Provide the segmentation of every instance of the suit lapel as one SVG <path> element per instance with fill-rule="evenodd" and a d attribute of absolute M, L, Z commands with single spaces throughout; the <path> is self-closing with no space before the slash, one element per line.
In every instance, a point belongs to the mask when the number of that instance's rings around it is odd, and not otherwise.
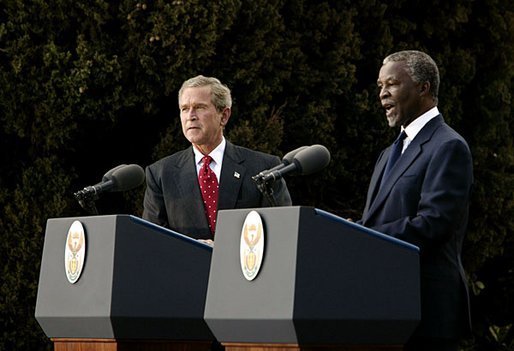
<path fill-rule="evenodd" d="M 380 188 L 380 176 L 382 173 L 388 158 L 390 151 L 390 147 L 387 153 L 377 165 L 378 175 L 374 175 L 372 179 L 374 182 L 374 189 L 377 189 L 376 198 L 372 200 L 369 210 L 366 215 L 366 219 L 371 217 L 383 203 L 387 198 L 391 190 L 400 178 L 413 164 L 423 151 L 422 145 L 430 141 L 436 129 L 444 122 L 441 114 L 427 123 L 409 145 L 402 155 L 398 160 L 393 169 L 389 174 L 389 175 Z"/>
<path fill-rule="evenodd" d="M 377 195 L 382 174 L 384 171 L 391 149 L 391 146 L 382 152 L 378 160 L 371 178 L 365 206 L 364 217 L 367 213 L 369 211 L 370 207 Z"/>
<path fill-rule="evenodd" d="M 241 186 L 247 169 L 242 165 L 244 159 L 237 150 L 234 145 L 227 141 L 223 161 L 221 174 L 218 209 L 236 208 L 236 205 L 240 191 Z"/>
<path fill-rule="evenodd" d="M 205 215 L 203 203 L 201 196 L 195 162 L 194 153 L 191 146 L 175 166 L 179 169 L 174 173 L 178 175 L 176 180 L 180 195 L 181 198 L 189 198 L 193 201 L 185 201 L 184 210 L 182 213 L 190 218 L 192 223 L 200 221 L 202 226 L 208 227 L 207 219 Z"/>

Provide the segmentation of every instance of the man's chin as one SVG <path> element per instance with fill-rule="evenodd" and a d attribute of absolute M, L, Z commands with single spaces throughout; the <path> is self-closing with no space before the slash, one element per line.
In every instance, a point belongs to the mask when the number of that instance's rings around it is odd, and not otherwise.
<path fill-rule="evenodd" d="M 396 127 L 398 124 L 398 119 L 393 116 L 387 116 L 387 119 L 389 127 Z"/>
<path fill-rule="evenodd" d="M 189 129 L 185 134 L 186 139 L 192 143 L 196 144 L 202 141 L 202 137 L 201 132 L 199 129 Z"/>

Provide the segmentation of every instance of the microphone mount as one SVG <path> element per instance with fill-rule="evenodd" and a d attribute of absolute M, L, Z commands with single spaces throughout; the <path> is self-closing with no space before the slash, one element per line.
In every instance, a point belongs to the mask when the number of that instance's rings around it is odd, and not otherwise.
<path fill-rule="evenodd" d="M 92 185 L 87 187 L 74 193 L 74 196 L 79 203 L 81 207 L 89 213 L 94 215 L 98 215 L 99 213 L 96 206 L 95 201 L 99 199 L 99 196 Z"/>
<path fill-rule="evenodd" d="M 274 178 L 267 176 L 272 172 L 264 171 L 252 177 L 253 180 L 256 184 L 260 192 L 264 195 L 271 205 L 272 207 L 276 207 L 276 199 L 275 201 L 273 186 L 274 182 Z"/>

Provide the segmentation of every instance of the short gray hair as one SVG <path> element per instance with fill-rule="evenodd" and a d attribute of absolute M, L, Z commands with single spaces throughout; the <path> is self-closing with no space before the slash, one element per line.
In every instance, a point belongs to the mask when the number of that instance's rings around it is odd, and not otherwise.
<path fill-rule="evenodd" d="M 217 78 L 211 77 L 206 77 L 202 75 L 197 76 L 189 79 L 184 82 L 181 87 L 178 94 L 179 99 L 186 88 L 202 87 L 207 86 L 211 86 L 211 100 L 215 107 L 220 113 L 225 107 L 231 108 L 232 104 L 231 92 L 229 88 L 225 85 L 220 82 Z"/>
<path fill-rule="evenodd" d="M 390 62 L 397 62 L 402 61 L 406 63 L 408 73 L 414 82 L 418 83 L 429 82 L 431 87 L 429 91 L 437 104 L 440 80 L 439 71 L 436 63 L 429 55 L 423 52 L 414 50 L 406 50 L 394 53 L 388 56 L 383 60 L 383 64 Z"/>

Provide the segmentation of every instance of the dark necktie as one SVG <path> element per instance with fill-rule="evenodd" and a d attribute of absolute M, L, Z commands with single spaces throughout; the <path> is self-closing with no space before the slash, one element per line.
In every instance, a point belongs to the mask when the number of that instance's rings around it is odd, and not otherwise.
<path fill-rule="evenodd" d="M 214 236 L 216 221 L 218 201 L 218 190 L 219 188 L 218 181 L 215 174 L 209 166 L 213 159 L 209 156 L 204 156 L 202 160 L 203 162 L 202 168 L 200 169 L 199 176 L 199 183 L 203 201 L 204 205 L 205 212 L 209 225 L 211 232 Z"/>
<path fill-rule="evenodd" d="M 381 182 L 381 186 L 384 183 L 393 167 L 402 154 L 403 145 L 403 141 L 406 137 L 407 136 L 404 130 L 401 133 L 392 145 L 392 147 L 389 158 L 384 171 Z"/>

